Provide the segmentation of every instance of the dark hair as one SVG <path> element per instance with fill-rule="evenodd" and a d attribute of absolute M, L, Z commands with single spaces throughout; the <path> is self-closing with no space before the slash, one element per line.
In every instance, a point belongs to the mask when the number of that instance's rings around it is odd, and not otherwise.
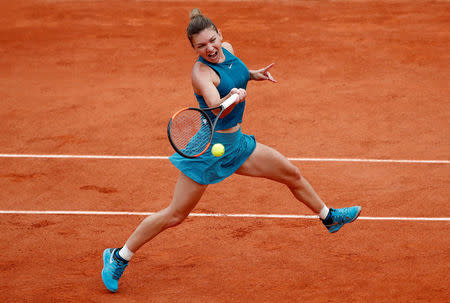
<path fill-rule="evenodd" d="M 218 31 L 215 25 L 209 18 L 202 14 L 198 8 L 195 8 L 191 11 L 190 16 L 190 22 L 187 28 L 187 36 L 190 41 L 193 47 L 192 40 L 193 35 L 197 34 L 204 30 L 204 29 L 211 28 L 217 32 L 219 32 Z"/>

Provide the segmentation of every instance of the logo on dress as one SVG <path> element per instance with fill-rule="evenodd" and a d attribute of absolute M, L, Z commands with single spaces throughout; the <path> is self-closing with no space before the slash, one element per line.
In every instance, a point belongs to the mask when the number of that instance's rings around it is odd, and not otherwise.
<path fill-rule="evenodd" d="M 232 67 L 233 63 L 231 63 L 228 67 L 230 70 Z"/>

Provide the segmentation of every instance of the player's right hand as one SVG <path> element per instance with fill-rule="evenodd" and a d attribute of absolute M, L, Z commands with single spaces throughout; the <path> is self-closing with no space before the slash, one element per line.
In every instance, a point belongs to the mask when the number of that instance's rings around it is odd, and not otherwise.
<path fill-rule="evenodd" d="M 238 97 L 237 103 L 243 102 L 247 96 L 247 93 L 245 89 L 239 88 L 234 88 L 230 90 L 229 96 L 230 96 L 234 94 L 238 94 L 239 98 Z"/>

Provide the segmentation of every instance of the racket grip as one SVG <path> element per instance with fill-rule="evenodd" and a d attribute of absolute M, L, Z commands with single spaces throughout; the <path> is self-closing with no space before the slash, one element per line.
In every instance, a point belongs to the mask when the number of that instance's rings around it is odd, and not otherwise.
<path fill-rule="evenodd" d="M 233 94 L 233 95 L 224 101 L 221 105 L 222 108 L 225 109 L 226 109 L 231 105 L 236 102 L 236 101 L 239 97 L 239 95 L 237 94 Z"/>

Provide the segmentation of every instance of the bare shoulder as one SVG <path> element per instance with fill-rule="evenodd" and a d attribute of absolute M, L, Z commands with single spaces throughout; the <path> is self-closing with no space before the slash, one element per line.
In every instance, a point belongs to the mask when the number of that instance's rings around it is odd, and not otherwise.
<path fill-rule="evenodd" d="M 193 66 L 192 71 L 192 77 L 194 81 L 194 78 L 198 80 L 198 79 L 205 78 L 210 78 L 211 72 L 211 68 L 207 65 L 201 62 L 197 61 Z"/>
<path fill-rule="evenodd" d="M 202 89 L 205 85 L 208 85 L 214 81 L 214 77 L 215 75 L 211 68 L 207 65 L 201 62 L 197 61 L 194 65 L 192 69 L 191 77 L 192 83 L 193 88 L 196 93 L 199 94 L 201 93 Z"/>
<path fill-rule="evenodd" d="M 232 46 L 229 42 L 224 42 L 222 43 L 222 47 L 223 47 L 227 50 L 234 55 L 234 50 Z"/>

